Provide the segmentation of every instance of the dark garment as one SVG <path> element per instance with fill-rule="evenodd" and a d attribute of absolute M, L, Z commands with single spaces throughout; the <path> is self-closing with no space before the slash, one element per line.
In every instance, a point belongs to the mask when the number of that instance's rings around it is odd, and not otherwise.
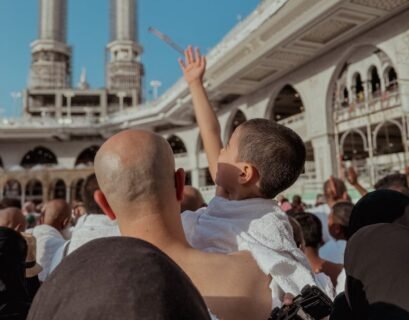
<path fill-rule="evenodd" d="M 94 240 L 81 247 L 66 257 L 63 261 L 42 285 L 35 298 L 28 317 L 31 320 L 50 320 L 54 319 L 63 320 L 126 320 L 130 319 L 147 320 L 194 320 L 210 319 L 205 303 L 199 293 L 185 273 L 167 256 L 157 248 L 144 241 L 132 238 L 120 237 L 114 237 Z"/>
<path fill-rule="evenodd" d="M 349 320 L 353 319 L 353 317 L 351 309 L 346 299 L 345 293 L 343 292 L 336 296 L 333 303 L 333 308 L 330 316 L 330 320 Z"/>
<path fill-rule="evenodd" d="M 405 214 L 405 209 L 409 204 L 409 197 L 399 192 L 391 190 L 377 190 L 366 195 L 357 202 L 352 211 L 349 223 L 348 232 L 348 239 L 361 228 L 372 224 L 383 223 L 401 222 L 402 224 L 409 223 L 409 214 Z"/>
<path fill-rule="evenodd" d="M 27 247 L 26 242 L 22 236 L 17 232 L 8 228 L 0 227 L 0 320 L 16 320 L 25 319 L 30 305 L 30 300 L 26 290 L 25 277 L 25 262 L 27 251 Z"/>
<path fill-rule="evenodd" d="M 345 256 L 345 268 L 347 276 L 346 285 L 346 295 L 353 314 L 356 319 L 409 319 L 409 227 L 394 223 L 386 223 L 369 226 L 361 229 L 348 241 Z"/>

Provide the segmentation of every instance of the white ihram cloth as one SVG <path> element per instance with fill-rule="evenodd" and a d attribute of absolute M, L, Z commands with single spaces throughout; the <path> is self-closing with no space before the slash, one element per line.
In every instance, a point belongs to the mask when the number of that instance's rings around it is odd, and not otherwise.
<path fill-rule="evenodd" d="M 92 240 L 106 237 L 119 236 L 121 235 L 116 220 L 109 219 L 106 215 L 102 214 L 88 214 L 81 217 L 77 222 L 73 230 L 71 240 L 69 245 L 68 254 Z"/>
<path fill-rule="evenodd" d="M 38 275 L 40 281 L 44 281 L 48 276 L 51 271 L 51 266 L 53 257 L 59 248 L 64 245 L 65 241 L 64 237 L 62 235 L 58 230 L 51 226 L 43 224 L 35 227 L 32 231 L 33 236 L 36 238 L 36 260 L 38 264 L 42 266 L 43 270 Z"/>
<path fill-rule="evenodd" d="M 305 255 L 297 248 L 293 238 L 292 229 L 287 217 L 278 206 L 275 201 L 259 198 L 236 201 L 229 200 L 216 196 L 209 204 L 208 208 L 202 208 L 195 212 L 187 211 L 182 214 L 183 225 L 188 242 L 195 248 L 208 252 L 229 253 L 244 250 L 250 251 L 262 271 L 266 274 L 272 276 L 271 287 L 274 306 L 280 305 L 283 293 L 299 294 L 302 288 L 308 284 L 317 285 Z"/>
<path fill-rule="evenodd" d="M 50 271 L 53 271 L 63 259 L 67 255 L 85 244 L 93 240 L 106 237 L 120 236 L 120 232 L 116 221 L 111 220 L 103 214 L 88 214 L 81 217 L 77 222 L 72 232 L 72 236 L 70 241 L 68 241 L 57 250 L 52 259 Z"/>

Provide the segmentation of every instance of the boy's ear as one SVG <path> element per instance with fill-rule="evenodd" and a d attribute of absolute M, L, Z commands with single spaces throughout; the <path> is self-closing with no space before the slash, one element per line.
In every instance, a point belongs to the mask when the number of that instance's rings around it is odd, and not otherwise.
<path fill-rule="evenodd" d="M 111 208 L 105 196 L 100 190 L 96 190 L 94 193 L 94 199 L 99 206 L 105 214 L 106 215 L 112 220 L 114 220 L 116 219 L 116 215 L 115 214 Z"/>
<path fill-rule="evenodd" d="M 175 180 L 176 196 L 177 200 L 181 202 L 183 199 L 183 193 L 185 182 L 185 173 L 183 169 L 181 168 L 179 168 L 175 173 Z"/>
<path fill-rule="evenodd" d="M 240 166 L 240 170 L 239 183 L 243 185 L 253 181 L 253 182 L 257 182 L 259 179 L 259 174 L 256 168 L 250 164 L 245 162 Z"/>

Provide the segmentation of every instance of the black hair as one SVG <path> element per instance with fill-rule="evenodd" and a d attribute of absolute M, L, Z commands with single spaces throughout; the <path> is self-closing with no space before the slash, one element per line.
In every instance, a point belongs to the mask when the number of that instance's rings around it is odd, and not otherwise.
<path fill-rule="evenodd" d="M 252 119 L 240 125 L 239 160 L 248 162 L 256 168 L 260 177 L 260 190 L 264 198 L 273 198 L 278 194 L 291 186 L 303 171 L 306 157 L 306 148 L 301 138 L 292 130 L 271 120 L 263 119 Z"/>
<path fill-rule="evenodd" d="M 18 199 L 7 198 L 3 198 L 0 202 L 0 209 L 5 209 L 10 207 L 19 208 L 17 209 L 22 209 L 21 201 Z"/>
<path fill-rule="evenodd" d="M 297 220 L 301 227 L 303 232 L 306 247 L 311 247 L 317 249 L 321 246 L 323 241 L 322 230 L 322 224 L 319 218 L 313 214 L 309 213 L 301 213 L 293 216 Z"/>
<path fill-rule="evenodd" d="M 94 198 L 94 193 L 95 191 L 100 189 L 99 186 L 97 179 L 95 174 L 90 174 L 85 180 L 82 186 L 82 188 L 81 193 L 85 209 L 86 209 L 87 214 L 105 214 L 95 201 Z"/>

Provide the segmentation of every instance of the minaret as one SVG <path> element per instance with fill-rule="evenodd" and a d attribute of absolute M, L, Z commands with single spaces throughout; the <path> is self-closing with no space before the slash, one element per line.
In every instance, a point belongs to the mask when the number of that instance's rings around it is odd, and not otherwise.
<path fill-rule="evenodd" d="M 131 92 L 134 96 L 138 97 L 136 102 L 140 102 L 141 90 L 141 81 L 143 73 L 143 68 L 139 61 L 139 56 L 142 52 L 142 47 L 138 44 L 136 20 L 137 8 L 136 0 L 111 0 L 111 41 L 106 48 L 109 50 L 109 61 L 107 67 L 107 87 L 109 90 Z"/>
<path fill-rule="evenodd" d="M 39 39 L 32 43 L 32 60 L 29 84 L 29 89 L 58 89 L 70 87 L 71 81 L 71 48 L 66 44 L 67 0 L 39 0 L 40 11 L 39 32 Z"/>

